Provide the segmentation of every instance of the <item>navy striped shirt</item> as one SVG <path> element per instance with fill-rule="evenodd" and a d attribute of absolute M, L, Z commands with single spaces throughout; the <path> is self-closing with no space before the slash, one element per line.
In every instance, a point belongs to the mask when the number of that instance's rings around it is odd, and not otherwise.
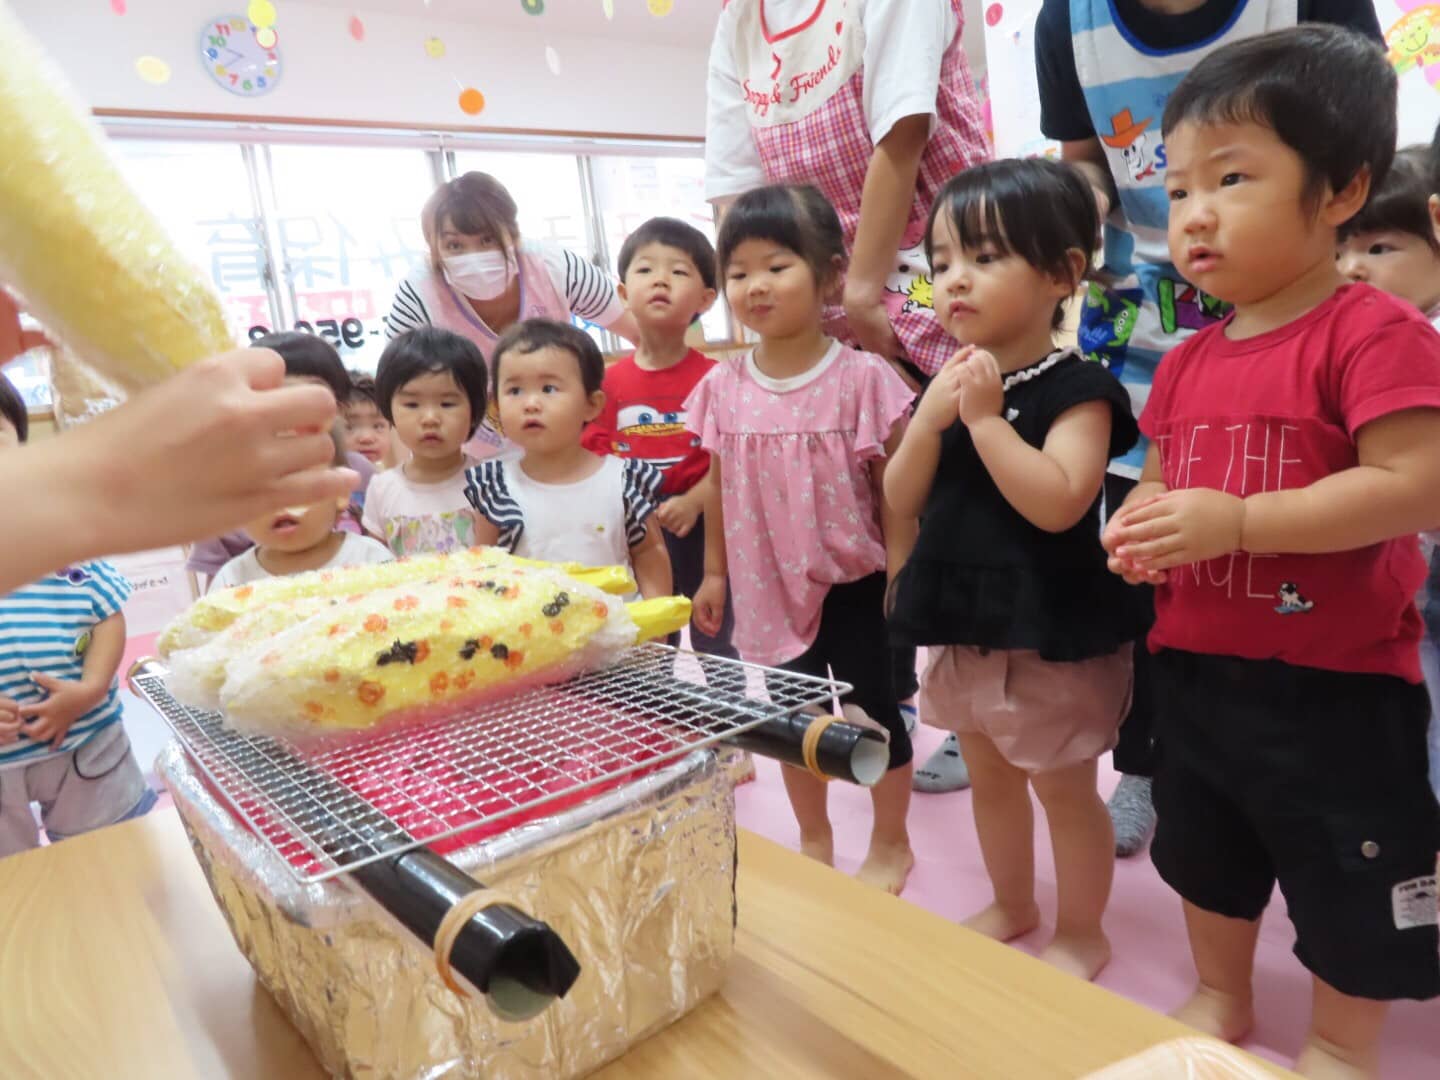
<path fill-rule="evenodd" d="M 42 672 L 61 679 L 77 681 L 83 677 L 84 653 L 94 626 L 120 612 L 132 589 L 127 579 L 111 564 L 99 561 L 78 564 L 50 575 L 0 598 L 0 694 L 20 704 L 40 703 L 48 696 L 29 679 L 32 672 Z M 103 701 L 71 726 L 58 752 L 72 751 L 96 732 L 121 718 L 117 683 L 113 682 Z M 55 752 L 48 742 L 36 742 L 22 734 L 17 742 L 0 747 L 0 768 L 41 759 Z"/>

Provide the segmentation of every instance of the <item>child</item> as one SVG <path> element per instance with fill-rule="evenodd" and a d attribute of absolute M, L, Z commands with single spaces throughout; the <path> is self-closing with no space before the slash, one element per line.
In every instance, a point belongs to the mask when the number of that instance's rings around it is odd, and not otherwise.
<path fill-rule="evenodd" d="M 245 533 L 255 545 L 227 563 L 211 581 L 211 589 L 234 587 L 270 577 L 291 575 L 313 570 L 353 566 L 392 561 L 393 557 L 387 548 L 373 539 L 340 530 L 338 518 L 348 507 L 348 500 L 341 499 L 282 509 L 246 524 Z M 340 426 L 338 422 L 333 431 L 336 465 L 342 468 L 347 460 Z"/>
<path fill-rule="evenodd" d="M 325 340 L 312 334 L 288 331 L 264 335 L 253 343 L 254 347 L 271 349 L 283 358 L 286 382 L 307 382 L 323 386 L 333 395 L 337 406 L 343 409 L 350 395 L 350 381 L 336 350 Z M 186 568 L 212 579 L 230 561 L 249 550 L 254 543 L 242 529 L 191 546 Z M 358 534 L 368 484 L 375 471 L 373 465 L 359 454 L 347 454 L 345 463 L 361 475 L 361 484 L 351 495 L 340 527 Z"/>
<path fill-rule="evenodd" d="M 684 403 L 697 384 L 712 370 L 715 362 L 685 343 L 686 331 L 717 299 L 714 247 L 698 229 L 676 219 L 660 217 L 645 222 L 626 239 L 619 256 L 620 292 L 640 332 L 640 342 L 634 354 L 610 365 L 604 376 L 605 407 L 586 431 L 585 445 L 595 452 L 651 462 L 664 472 L 657 513 L 678 593 L 693 598 L 705 574 L 703 509 L 709 492 L 710 455 L 701 447 L 699 438 L 686 430 Z M 692 625 L 691 641 L 695 651 L 734 658 L 738 655 L 730 643 L 734 612 L 727 606 L 718 635 L 712 637 Z"/>
<path fill-rule="evenodd" d="M 1135 411 L 1142 409 L 1160 356 L 1197 329 L 1223 316 L 1225 305 L 1184 279 L 1172 264 L 1163 236 L 1168 211 L 1164 182 L 1168 153 L 1156 125 L 1167 97 L 1194 63 L 1221 45 L 1299 22 L 1338 22 L 1382 41 L 1374 4 L 1361 0 L 1132 0 L 1045 0 L 1035 23 L 1035 58 L 1043 135 L 1060 142 L 1062 157 L 1082 170 L 1095 188 L 1104 227 L 1103 278 L 1090 284 L 1078 331 L 1080 346 L 1091 358 L 1102 360 L 1130 392 Z M 1136 652 L 1134 705 L 1122 728 L 1113 763 L 1123 777 L 1110 802 L 1120 856 L 1141 852 L 1155 824 L 1150 788 L 1156 753 L 1146 651 Z M 1143 439 L 1126 456 L 1112 463 L 1106 483 L 1106 507 L 1117 508 L 1134 485 L 1146 452 Z"/>
<path fill-rule="evenodd" d="M 39 802 L 46 832 L 53 841 L 145 814 L 157 798 L 145 781 L 125 733 L 115 676 L 125 650 L 126 632 L 121 607 L 131 592 L 127 580 L 110 564 L 96 561 L 68 566 L 0 598 L 0 857 L 39 846 L 39 834 L 30 803 Z M 0 375 L 0 453 L 24 444 L 28 435 L 27 408 L 9 381 Z"/>
<path fill-rule="evenodd" d="M 380 412 L 377 401 L 375 380 L 367 373 L 350 371 L 350 393 L 342 408 L 344 419 L 347 452 L 362 455 L 378 472 L 393 466 L 392 426 Z"/>
<path fill-rule="evenodd" d="M 832 675 L 855 689 L 844 697 L 847 717 L 878 723 L 889 733 L 890 771 L 872 791 L 876 823 L 859 878 L 898 895 L 914 862 L 906 829 L 912 748 L 898 709 L 886 641 L 883 606 L 888 571 L 899 570 L 915 537 L 879 495 L 886 459 L 898 443 L 912 393 L 886 361 L 831 340 L 822 330 L 822 308 L 838 289 L 845 263 L 843 234 L 835 211 L 814 186 L 761 187 L 738 198 L 723 221 L 718 247 L 728 302 L 737 320 L 761 337 L 756 350 L 719 364 L 689 397 L 687 425 L 713 456 L 719 492 L 706 509 L 706 577 L 695 600 L 695 624 L 712 635 L 720 628 L 728 578 L 736 609 L 735 644 L 744 660 L 817 676 Z M 799 823 L 802 852 L 829 865 L 834 857 L 825 785 L 802 770 L 786 767 L 781 772 Z"/>
<path fill-rule="evenodd" d="M 493 388 L 504 433 L 524 454 L 518 460 L 488 459 L 470 471 L 464 494 L 477 513 L 476 543 L 499 546 L 525 557 L 594 566 L 631 564 L 641 596 L 651 598 L 671 594 L 671 568 L 658 524 L 652 520 L 662 477 L 657 467 L 639 460 L 596 456 L 581 445 L 585 425 L 596 418 L 603 406 L 604 360 L 592 339 L 571 325 L 533 318 L 513 327 L 500 338 L 492 355 Z"/>
<path fill-rule="evenodd" d="M 1412 147 L 1399 153 L 1382 183 L 1373 189 L 1364 209 L 1340 229 L 1339 269 L 1352 281 L 1368 282 L 1415 305 L 1440 330 L 1440 229 L 1434 217 L 1440 212 L 1440 185 L 1433 173 L 1430 147 Z M 1421 645 L 1421 662 L 1433 709 L 1429 735 L 1431 788 L 1440 794 L 1440 551 L 1436 547 L 1437 532 L 1422 534 L 1422 547 L 1431 571 L 1421 597 L 1421 610 L 1427 631 Z M 1440 508 L 1436 508 L 1435 520 L 1440 523 Z"/>
<path fill-rule="evenodd" d="M 1314 975 L 1311 1033 L 1296 1069 L 1310 1076 L 1372 1076 L 1388 1000 L 1440 995 L 1434 875 L 1440 816 L 1424 767 L 1429 706 L 1417 658 L 1422 626 L 1413 601 L 1426 571 L 1413 535 L 1434 522 L 1440 487 L 1440 338 L 1412 306 L 1342 277 L 1334 259 L 1338 228 L 1362 209 L 1372 180 L 1382 183 L 1395 151 L 1396 80 L 1381 48 L 1351 32 L 1315 25 L 1269 34 L 1217 50 L 1197 65 L 1171 96 L 1165 110 L 1170 252 L 1188 281 L 1234 306 L 1233 315 L 1172 350 L 1159 369 L 1140 426 L 1151 441 L 1140 483 L 1104 533 L 1113 571 L 1157 586 L 1156 623 L 1150 637 L 1163 750 L 1155 786 L 1159 823 L 1151 857 L 1162 876 L 1182 897 L 1200 986 L 1177 1016 L 1200 1030 L 1235 1041 L 1253 1026 L 1251 973 L 1260 917 L 1278 880 L 1297 934 L 1296 954 Z"/>
<path fill-rule="evenodd" d="M 939 318 L 962 347 L 933 379 L 885 476 L 885 492 L 896 513 L 922 517 L 916 549 L 897 581 L 890 626 L 906 644 L 935 646 L 922 682 L 922 707 L 930 723 L 957 731 L 973 785 L 976 826 L 996 900 L 966 925 L 1003 942 L 1036 928 L 1031 785 L 1046 811 L 1055 857 L 1059 907 L 1055 937 L 1041 957 L 1078 977 L 1092 979 L 1111 957 L 1101 922 L 1114 874 L 1113 829 L 1097 788 L 1097 757 L 1112 748 L 1132 693 L 1132 642 L 1145 626 L 1145 613 L 1108 573 L 1099 538 L 1101 489 L 1108 460 L 1128 450 L 1138 436 L 1127 394 L 1112 375 L 1072 350 L 1056 350 L 1052 339 L 1068 299 L 1084 277 L 1098 223 L 1092 196 L 1080 175 L 1066 165 L 1031 158 L 976 166 L 952 179 L 936 199 L 927 243 Z"/>
<path fill-rule="evenodd" d="M 464 337 L 443 329 L 424 327 L 402 334 L 388 344 L 379 361 L 376 383 L 377 403 L 383 417 L 393 425 L 396 439 L 411 454 L 408 461 L 375 477 L 363 517 L 364 529 L 398 556 L 427 552 L 448 552 L 475 546 L 474 520 L 465 497 L 466 471 L 475 461 L 462 450 L 485 415 L 487 399 L 485 363 L 478 348 Z"/>

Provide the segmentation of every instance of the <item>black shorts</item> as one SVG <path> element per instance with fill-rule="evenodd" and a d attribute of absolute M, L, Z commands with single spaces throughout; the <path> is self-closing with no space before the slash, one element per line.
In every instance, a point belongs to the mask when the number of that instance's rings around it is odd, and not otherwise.
<path fill-rule="evenodd" d="M 1424 688 L 1390 676 L 1339 673 L 1262 661 L 1165 651 L 1153 656 L 1159 755 L 1153 794 L 1159 820 L 1151 856 L 1162 878 L 1187 901 L 1212 913 L 1252 920 L 1260 917 L 1278 880 L 1297 934 L 1296 957 L 1318 977 L 1344 994 L 1376 1000 L 1440 996 L 1440 939 L 1437 935 L 1436 853 L 1440 845 L 1440 808 L 1427 780 L 1428 697 Z"/>
<path fill-rule="evenodd" d="M 906 765 L 913 759 L 913 749 L 899 710 L 894 684 L 893 664 L 883 611 L 886 576 L 883 571 L 851 583 L 831 587 L 823 603 L 816 640 L 801 656 L 776 666 L 784 670 L 821 678 L 832 677 L 855 687 L 840 699 L 843 704 L 856 704 L 889 732 L 889 769 Z"/>

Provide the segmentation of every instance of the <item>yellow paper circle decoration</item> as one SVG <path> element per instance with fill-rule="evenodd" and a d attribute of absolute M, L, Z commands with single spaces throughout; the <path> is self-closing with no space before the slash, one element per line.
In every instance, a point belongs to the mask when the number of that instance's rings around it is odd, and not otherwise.
<path fill-rule="evenodd" d="M 171 68 L 165 61 L 153 56 L 142 56 L 135 61 L 135 69 L 137 74 L 143 81 L 155 85 L 161 85 L 167 83 L 171 77 Z"/>
<path fill-rule="evenodd" d="M 251 23 L 258 29 L 264 29 L 272 27 L 276 21 L 277 15 L 276 9 L 271 0 L 251 0 L 247 9 L 247 15 Z"/>
<path fill-rule="evenodd" d="M 429 37 L 425 43 L 425 52 L 433 59 L 439 59 L 444 57 L 446 53 L 446 47 L 444 42 L 438 37 Z"/>
<path fill-rule="evenodd" d="M 667 16 L 673 11 L 673 0 L 648 0 L 648 8 L 651 15 L 657 17 L 662 17 Z"/>

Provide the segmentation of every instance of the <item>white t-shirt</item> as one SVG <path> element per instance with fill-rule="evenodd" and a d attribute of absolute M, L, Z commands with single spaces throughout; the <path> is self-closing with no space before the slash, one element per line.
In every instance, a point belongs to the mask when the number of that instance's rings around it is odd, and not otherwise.
<path fill-rule="evenodd" d="M 351 533 L 342 533 L 344 540 L 335 555 L 318 569 L 332 569 L 389 562 L 395 558 L 384 546 L 372 539 Z M 253 547 L 224 564 L 210 584 L 211 591 L 248 584 L 276 576 L 272 574 L 261 565 L 258 556 L 259 549 Z"/>
<path fill-rule="evenodd" d="M 843 13 L 843 5 L 817 0 L 731 0 L 720 16 L 710 53 L 707 87 L 706 162 L 705 198 L 712 200 L 736 196 L 768 182 L 751 130 L 751 115 L 735 58 L 736 48 L 771 50 L 766 41 L 737 43 L 735 23 L 743 10 L 760 3 L 771 35 L 812 38 L 818 66 L 826 62 L 830 43 L 836 38 L 838 17 L 827 17 L 826 6 Z M 945 53 L 961 27 L 950 0 L 851 0 L 850 9 L 858 8 L 864 76 L 863 103 L 871 140 L 878 144 L 898 121 L 910 115 L 936 115 L 936 92 Z M 808 113 L 824 103 L 806 94 L 792 104 Z M 787 94 L 767 120 L 784 123 Z M 809 21 L 809 25 L 789 35 L 784 32 Z"/>
<path fill-rule="evenodd" d="M 382 540 L 393 554 L 403 556 L 424 553 L 446 553 L 475 546 L 476 536 L 473 515 L 465 496 L 466 471 L 477 462 L 468 456 L 463 466 L 447 479 L 431 483 L 417 483 L 408 478 L 405 465 L 377 474 L 368 489 L 362 524 L 369 534 Z"/>

